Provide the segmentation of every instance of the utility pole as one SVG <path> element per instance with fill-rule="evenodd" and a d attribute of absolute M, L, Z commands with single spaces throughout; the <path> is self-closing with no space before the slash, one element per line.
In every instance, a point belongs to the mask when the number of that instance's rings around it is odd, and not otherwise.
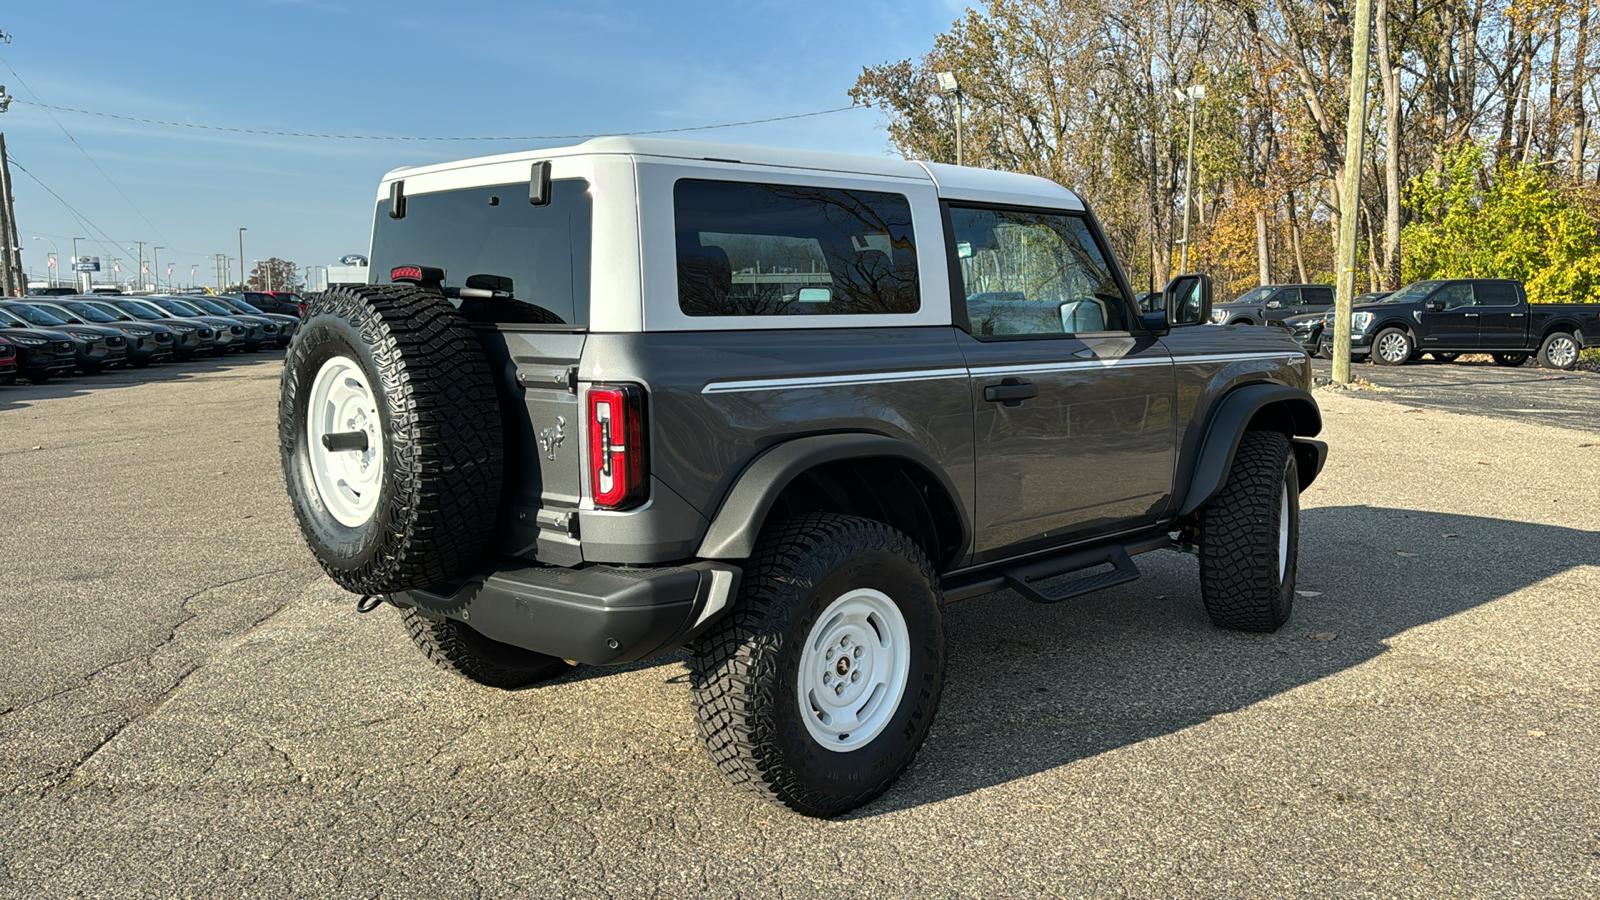
<path fill-rule="evenodd" d="M 245 286 L 245 274 L 244 270 L 245 262 L 242 245 L 242 236 L 244 231 L 248 230 L 247 227 L 238 227 L 239 251 L 239 259 L 241 270 L 241 277 L 239 283 L 242 290 Z"/>
<path fill-rule="evenodd" d="M 155 288 L 158 293 L 161 291 L 161 276 L 159 262 L 159 250 L 164 248 L 160 246 L 153 246 L 153 256 L 154 280 Z"/>
<path fill-rule="evenodd" d="M 138 256 L 136 274 L 138 280 L 136 290 L 144 290 L 144 285 L 143 247 L 145 242 L 141 241 L 135 241 Z"/>
<path fill-rule="evenodd" d="M 26 293 L 27 281 L 21 267 L 19 241 L 15 220 L 11 180 L 3 133 L 0 133 L 0 245 L 0 286 L 6 296 L 20 296 Z M 4 98 L 4 88 L 0 85 L 0 98 Z"/>
<path fill-rule="evenodd" d="M 945 71 L 936 74 L 938 86 L 938 93 L 945 95 L 954 95 L 957 103 L 956 138 L 956 165 L 960 166 L 964 165 L 963 142 L 964 118 L 964 96 L 957 78 L 953 72 Z"/>
<path fill-rule="evenodd" d="M 1355 276 L 1357 229 L 1367 102 L 1372 0 L 1356 0 L 1352 65 L 1350 76 L 1344 179 L 1342 188 L 1337 257 L 1337 290 L 1334 317 L 1334 352 L 1332 368 L 1333 381 L 1341 385 L 1350 383 L 1350 344 Z"/>
<path fill-rule="evenodd" d="M 1206 97 L 1206 87 L 1202 85 L 1193 85 L 1186 89 L 1175 89 L 1175 93 L 1182 99 L 1186 100 L 1189 106 L 1188 141 L 1184 182 L 1184 210 L 1181 267 L 1180 274 L 1188 274 L 1191 208 L 1193 158 L 1196 107 L 1198 101 Z"/>

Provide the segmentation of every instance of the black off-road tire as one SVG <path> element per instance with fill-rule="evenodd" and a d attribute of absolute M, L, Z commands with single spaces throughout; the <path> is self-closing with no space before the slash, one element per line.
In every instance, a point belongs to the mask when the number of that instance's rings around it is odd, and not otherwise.
<path fill-rule="evenodd" d="M 1582 347 L 1576 337 L 1571 333 L 1557 331 L 1547 336 L 1541 344 L 1538 354 L 1538 362 L 1542 367 L 1561 370 L 1571 370 L 1577 365 Z"/>
<path fill-rule="evenodd" d="M 1226 482 L 1202 510 L 1199 548 L 1200 579 L 1204 606 L 1213 623 L 1222 628 L 1252 632 L 1274 632 L 1286 622 L 1292 611 L 1299 542 L 1299 498 L 1296 460 L 1289 438 L 1277 432 L 1249 431 L 1242 437 Z M 1287 527 L 1287 547 L 1283 548 L 1282 527 Z M 1286 503 L 1288 520 L 1282 521 Z"/>
<path fill-rule="evenodd" d="M 1462 354 L 1458 352 L 1432 352 L 1431 356 L 1435 361 L 1443 363 L 1454 363 Z"/>
<path fill-rule="evenodd" d="M 876 521 L 820 512 L 785 520 L 764 531 L 745 570 L 740 593 L 730 613 L 691 645 L 690 666 L 699 731 L 712 760 L 731 783 L 804 815 L 826 817 L 841 814 L 869 802 L 888 788 L 910 764 L 929 731 L 941 695 L 945 664 L 942 598 L 935 571 L 920 547 L 904 534 Z M 801 717 L 812 715 L 811 707 L 801 708 L 799 667 L 806 641 L 822 612 L 849 591 L 863 588 L 883 592 L 898 608 L 908 629 L 909 666 L 903 695 L 880 733 L 855 749 L 841 752 L 821 745 Z"/>
<path fill-rule="evenodd" d="M 502 426 L 494 381 L 483 349 L 463 318 L 443 296 L 407 285 L 374 285 L 335 289 L 312 297 L 306 317 L 285 356 L 279 411 L 280 454 L 291 501 L 302 532 L 325 572 L 345 589 L 361 594 L 385 594 L 440 584 L 470 573 L 483 556 L 497 516 L 503 472 Z M 313 478 L 306 410 L 320 368 L 337 357 L 354 362 L 373 391 L 383 467 L 376 508 L 360 525 L 347 525 L 332 515 Z"/>
<path fill-rule="evenodd" d="M 411 639 L 435 665 L 444 670 L 486 686 L 510 690 L 524 687 L 562 675 L 569 667 L 564 660 L 495 641 L 459 621 L 435 619 L 412 609 L 404 609 L 401 616 Z"/>
<path fill-rule="evenodd" d="M 1369 358 L 1376 364 L 1390 366 L 1401 365 L 1415 358 L 1416 348 L 1409 334 L 1399 328 L 1386 328 L 1375 335 L 1372 341 Z M 1380 348 L 1385 346 L 1386 339 L 1404 348 L 1404 352 L 1395 354 L 1386 358 Z"/>
<path fill-rule="evenodd" d="M 1532 354 L 1524 352 L 1516 353 L 1496 353 L 1492 354 L 1493 360 L 1496 365 L 1504 367 L 1520 367 L 1529 359 Z"/>

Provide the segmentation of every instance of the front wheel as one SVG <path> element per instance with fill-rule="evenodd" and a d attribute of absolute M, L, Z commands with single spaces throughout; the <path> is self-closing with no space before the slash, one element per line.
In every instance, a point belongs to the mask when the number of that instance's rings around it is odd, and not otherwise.
<path fill-rule="evenodd" d="M 1561 370 L 1571 370 L 1576 366 L 1580 353 L 1580 348 L 1574 335 L 1564 332 L 1555 332 L 1548 336 L 1541 345 L 1538 355 L 1541 366 Z"/>
<path fill-rule="evenodd" d="M 929 731 L 942 690 L 945 656 L 940 590 L 933 568 L 920 547 L 904 534 L 879 522 L 835 514 L 812 514 L 783 521 L 761 535 L 733 610 L 692 645 L 690 663 L 699 730 L 710 756 L 730 782 L 807 816 L 828 817 L 859 807 L 885 791 L 909 765 Z"/>
<path fill-rule="evenodd" d="M 1292 610 L 1298 555 L 1299 484 L 1296 461 L 1291 442 L 1282 433 L 1251 431 L 1242 436 L 1225 484 L 1201 511 L 1199 555 L 1202 596 L 1208 616 L 1218 627 L 1251 632 L 1273 632 L 1287 621 Z"/>
<path fill-rule="evenodd" d="M 1530 358 L 1531 354 L 1527 353 L 1496 353 L 1491 355 L 1495 364 L 1504 367 L 1518 367 L 1522 365 Z"/>
<path fill-rule="evenodd" d="M 1375 362 L 1381 365 L 1395 366 L 1403 364 L 1411 359 L 1415 348 L 1411 338 L 1405 331 L 1398 329 L 1386 329 L 1378 334 L 1374 339 L 1372 347 L 1372 356 Z"/>

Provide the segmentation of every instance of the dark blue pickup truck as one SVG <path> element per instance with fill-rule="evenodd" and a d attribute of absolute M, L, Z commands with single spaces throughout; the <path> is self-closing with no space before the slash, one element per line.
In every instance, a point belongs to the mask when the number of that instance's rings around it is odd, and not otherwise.
<path fill-rule="evenodd" d="M 1501 365 L 1518 366 L 1536 353 L 1542 366 L 1559 369 L 1573 369 L 1582 349 L 1600 346 L 1600 304 L 1529 304 L 1521 282 L 1502 279 L 1424 280 L 1408 285 L 1380 302 L 1353 306 L 1351 345 L 1353 359 L 1371 358 L 1380 365 L 1399 365 L 1419 358 L 1426 352 L 1446 362 L 1464 353 L 1488 353 Z M 1332 333 L 1324 330 L 1324 341 L 1331 344 Z"/>

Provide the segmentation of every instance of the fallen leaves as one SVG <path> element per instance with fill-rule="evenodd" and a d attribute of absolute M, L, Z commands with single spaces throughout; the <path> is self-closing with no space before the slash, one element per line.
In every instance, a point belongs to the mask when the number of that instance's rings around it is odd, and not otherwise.
<path fill-rule="evenodd" d="M 1332 632 L 1317 632 L 1307 634 L 1306 637 L 1311 640 L 1325 643 L 1334 641 L 1337 637 L 1337 634 Z"/>

